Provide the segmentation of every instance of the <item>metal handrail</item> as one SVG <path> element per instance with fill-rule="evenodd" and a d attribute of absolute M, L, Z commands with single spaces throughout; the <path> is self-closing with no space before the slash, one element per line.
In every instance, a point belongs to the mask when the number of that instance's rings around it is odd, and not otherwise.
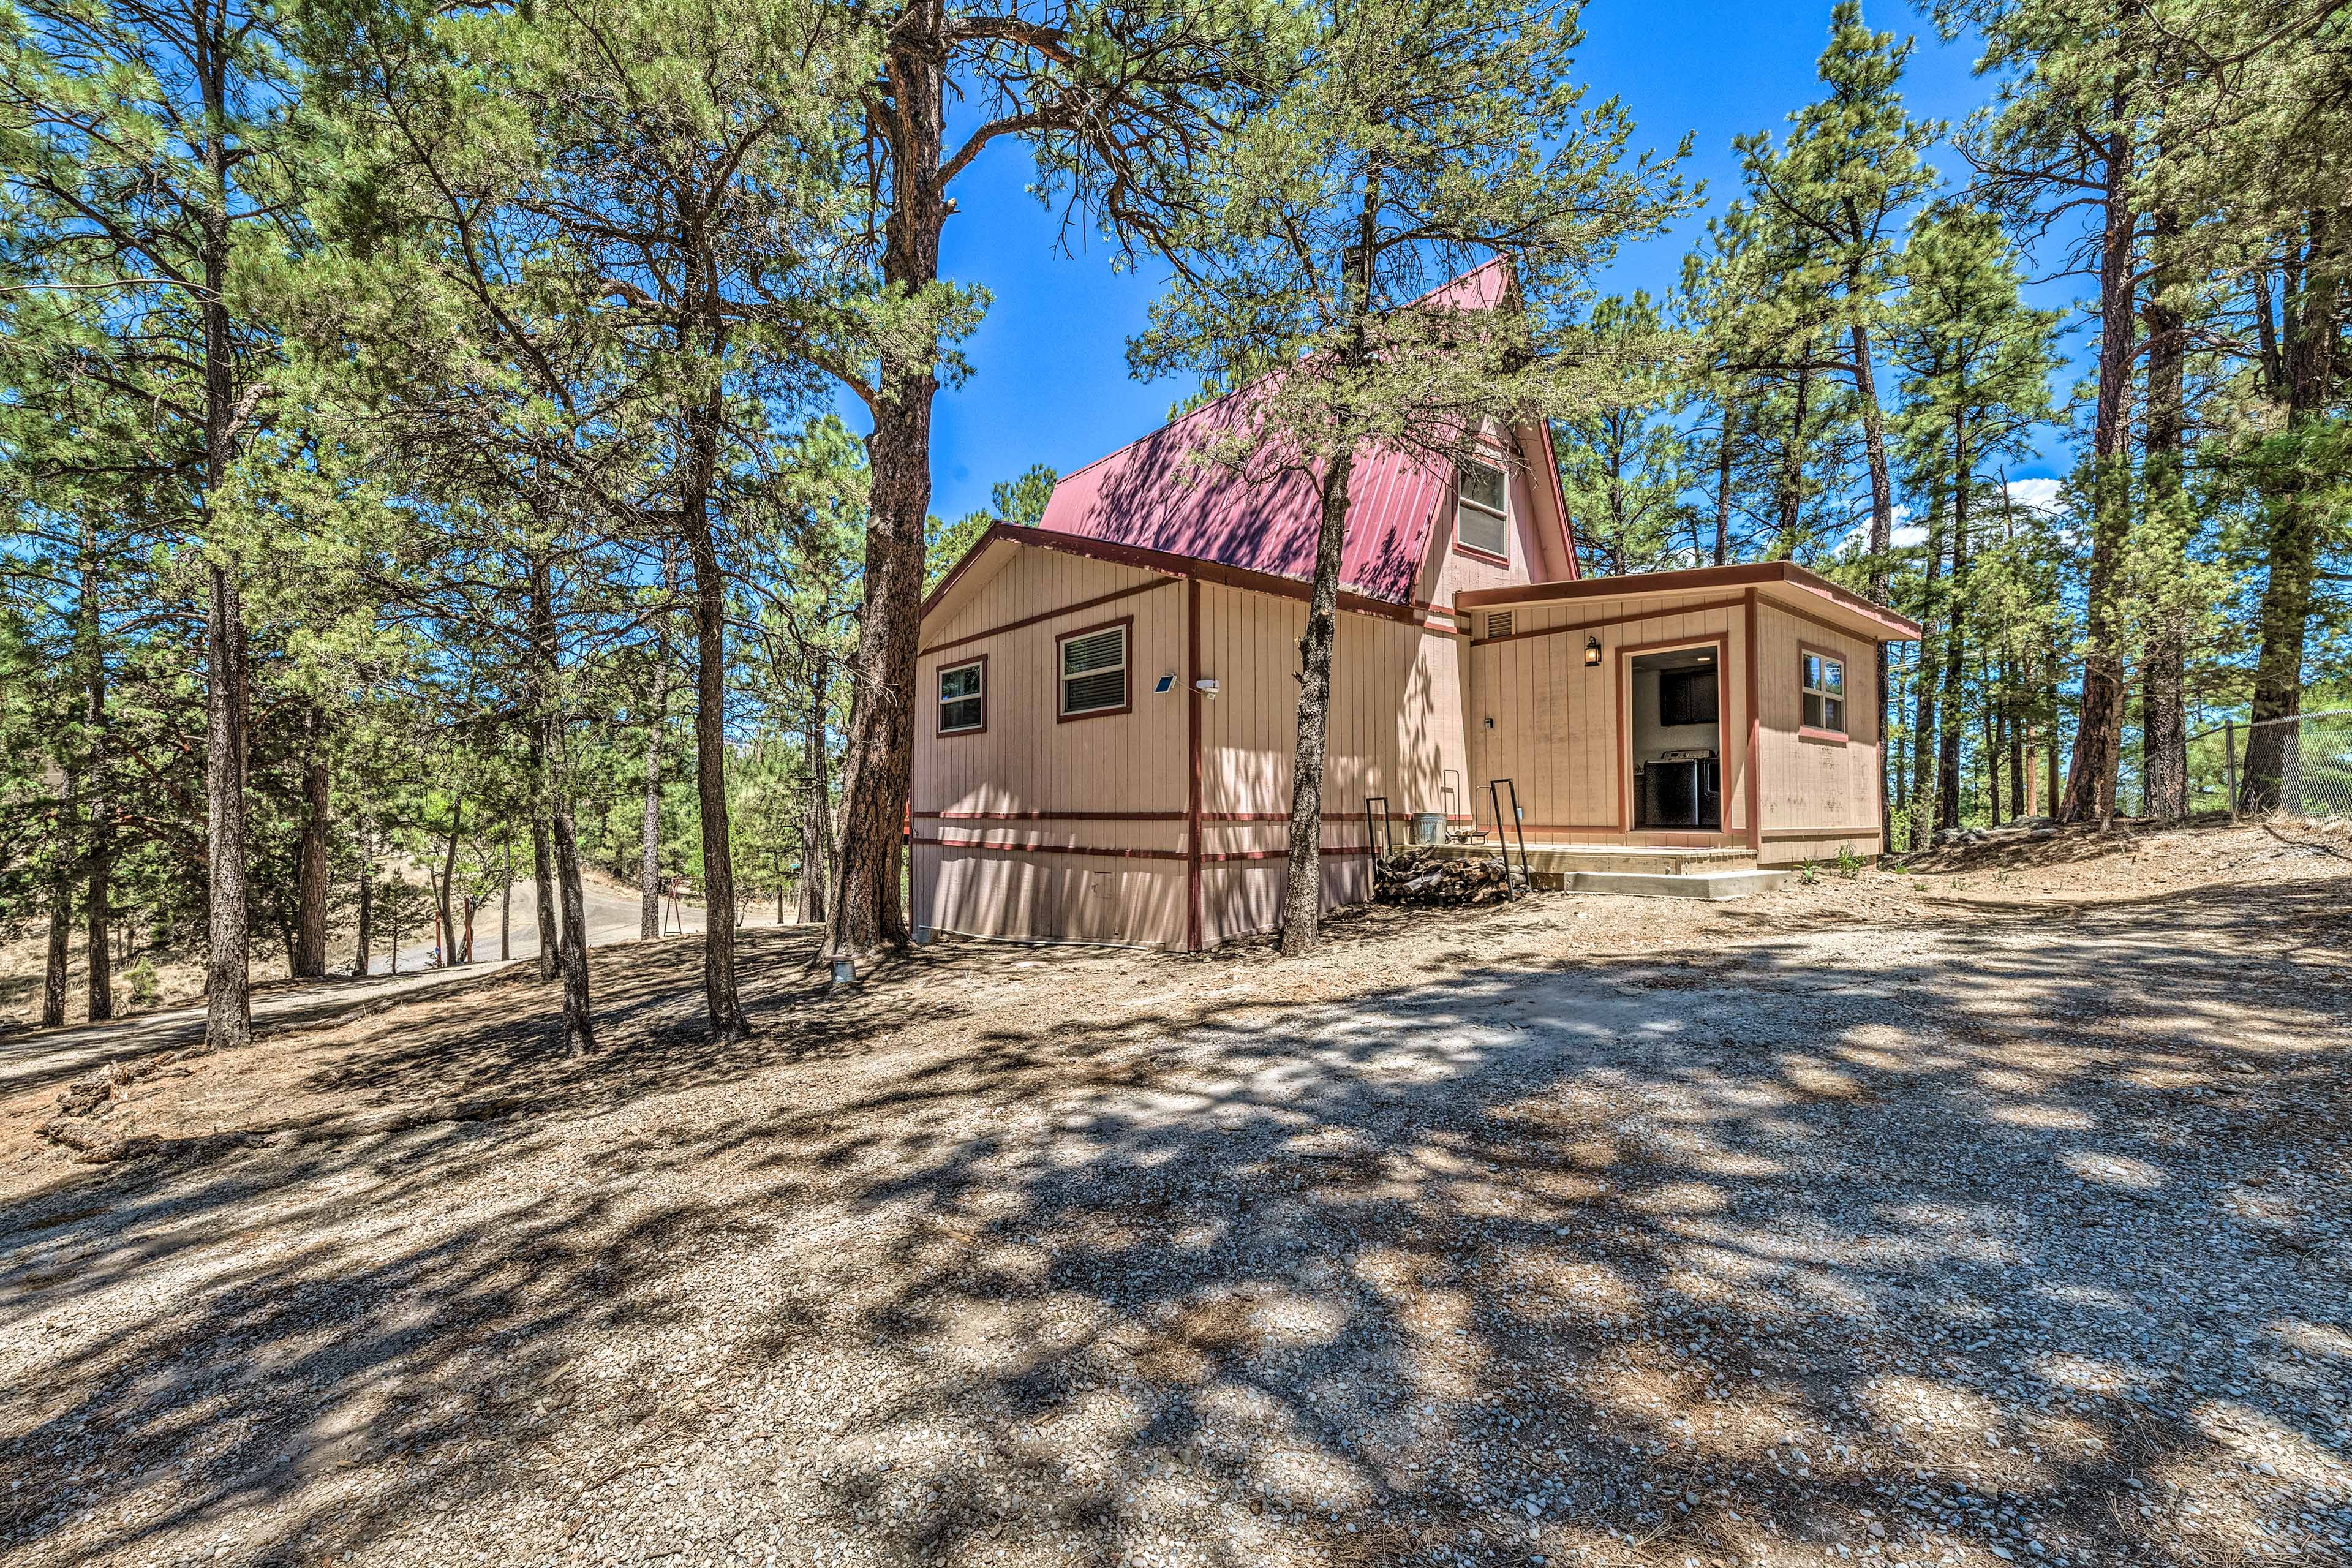
<path fill-rule="evenodd" d="M 1394 853 L 1393 825 L 1390 818 L 1390 802 L 1387 796 L 1366 796 L 1364 802 L 1367 834 L 1367 846 L 1376 861 Z M 1381 826 L 1376 831 L 1373 806 L 1375 802 L 1379 802 L 1380 813 L 1377 820 Z M 1386 842 L 1385 851 L 1381 847 L 1384 837 Z"/>
<path fill-rule="evenodd" d="M 1507 778 L 1489 781 L 1490 807 L 1495 816 L 1498 847 L 1505 868 L 1507 901 L 1516 900 L 1517 890 L 1511 880 L 1509 847 L 1512 835 L 1518 840 L 1521 876 L 1527 879 L 1528 890 L 1532 892 L 1531 872 L 1514 781 Z M 1509 832 L 1506 832 L 1500 793 L 1504 788 L 1510 791 L 1511 815 L 1508 819 Z"/>

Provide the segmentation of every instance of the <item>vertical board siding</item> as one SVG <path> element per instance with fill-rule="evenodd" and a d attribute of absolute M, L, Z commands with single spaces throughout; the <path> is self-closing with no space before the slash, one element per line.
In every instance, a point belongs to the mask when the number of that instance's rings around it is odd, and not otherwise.
<path fill-rule="evenodd" d="M 1878 854 L 1880 739 L 1875 689 L 1875 646 L 1869 638 L 1834 630 L 1779 609 L 1769 597 L 1759 604 L 1759 705 L 1763 714 L 1764 830 L 1763 864 L 1784 864 L 1835 857 L 1842 848 L 1864 857 Z M 1843 658 L 1847 680 L 1846 742 L 1842 745 L 1809 740 L 1799 735 L 1801 707 L 1800 658 L 1804 646 Z"/>
<path fill-rule="evenodd" d="M 1489 781 L 1507 778 L 1514 783 L 1528 830 L 1549 842 L 1704 847 L 1739 839 L 1748 802 L 1744 684 L 1738 677 L 1745 654 L 1741 612 L 1720 605 L 1721 594 L 1516 606 L 1512 637 L 1471 644 L 1467 718 L 1475 815 L 1481 826 L 1495 826 L 1486 788 Z M 1630 767 L 1619 735 L 1618 649 L 1719 636 L 1729 638 L 1718 686 L 1723 828 L 1716 832 L 1629 832 L 1623 826 L 1630 801 Z M 1530 636 L 1526 634 L 1600 618 L 1615 624 Z M 1600 640 L 1603 655 L 1597 668 L 1583 663 L 1588 637 Z M 1484 611 L 1475 613 L 1474 633 L 1484 636 Z"/>
<path fill-rule="evenodd" d="M 1296 736 L 1298 653 L 1307 611 L 1304 602 L 1211 584 L 1202 592 L 1202 673 L 1220 681 L 1219 697 L 1204 705 L 1202 730 L 1203 935 L 1211 943 L 1274 928 L 1286 879 L 1286 844 Z M 1412 624 L 1343 612 L 1335 632 L 1323 800 L 1323 847 L 1361 851 L 1367 845 L 1362 803 L 1367 795 L 1386 795 L 1395 815 L 1438 810 L 1444 770 L 1463 770 L 1467 758 L 1460 726 L 1460 639 Z M 1369 896 L 1369 861 L 1362 854 L 1321 857 L 1326 904 L 1358 901 Z"/>
<path fill-rule="evenodd" d="M 1185 872 L 1181 860 L 1052 854 L 1053 846 L 1141 849 L 1181 856 L 1189 783 L 1184 719 L 1185 600 L 1181 582 L 1133 568 L 1045 550 L 1022 549 L 946 623 L 924 627 L 927 651 L 919 657 L 912 809 L 916 814 L 911 873 L 916 924 L 926 929 L 1018 940 L 1182 943 Z M 1129 712 L 1058 723 L 1057 634 L 1129 616 Z M 937 672 L 986 653 L 985 732 L 937 736 Z M 1167 813 L 1167 818 L 953 820 L 933 813 Z M 1105 595 L 1139 588 L 1111 604 L 1076 608 Z M 966 642 L 960 639 L 1025 620 L 1026 624 Z M 1163 674 L 1176 677 L 1168 694 L 1152 690 Z"/>

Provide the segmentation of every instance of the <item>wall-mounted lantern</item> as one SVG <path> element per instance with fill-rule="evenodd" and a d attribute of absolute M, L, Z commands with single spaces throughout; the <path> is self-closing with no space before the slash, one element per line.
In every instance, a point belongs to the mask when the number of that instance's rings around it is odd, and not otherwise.
<path fill-rule="evenodd" d="M 1598 668 L 1602 660 L 1602 649 L 1600 639 L 1595 636 L 1589 637 L 1584 652 L 1584 663 L 1587 668 Z"/>

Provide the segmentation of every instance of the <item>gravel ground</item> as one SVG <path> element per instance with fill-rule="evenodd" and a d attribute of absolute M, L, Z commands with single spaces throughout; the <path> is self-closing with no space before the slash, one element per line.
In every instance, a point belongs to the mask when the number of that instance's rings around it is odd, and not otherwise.
<path fill-rule="evenodd" d="M 757 1041 L 717 1051 L 700 1038 L 696 944 L 664 942 L 598 955 L 604 1049 L 583 1066 L 551 1051 L 548 988 L 506 973 L 326 1029 L 288 1028 L 120 1110 L 169 1130 L 257 1128 L 289 1107 L 413 1105 L 482 1089 L 530 1097 L 526 1112 L 368 1137 L 281 1133 L 169 1159 L 78 1167 L 26 1138 L 29 1098 L 0 1107 L 0 1559 L 9 1563 L 1568 1563 L 1571 1565 L 2352 1563 L 2352 1058 L 2347 1058 L 2351 882 L 2335 851 L 2239 832 L 2089 850 L 2019 850 L 1713 908 L 1554 896 L 1501 910 L 1362 919 L 1307 962 L 940 946 L 827 1000 L 798 932 L 743 933 Z"/>

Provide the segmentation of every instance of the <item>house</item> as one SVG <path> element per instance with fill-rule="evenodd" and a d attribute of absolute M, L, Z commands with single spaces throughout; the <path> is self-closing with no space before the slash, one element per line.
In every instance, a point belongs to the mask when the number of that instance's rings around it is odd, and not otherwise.
<path fill-rule="evenodd" d="M 1604 863 L 1671 850 L 1750 868 L 1878 851 L 1882 802 L 1875 683 L 1878 645 L 1918 636 L 1911 622 L 1804 569 L 1777 562 L 1597 579 L 1580 577 L 1549 430 L 1487 428 L 1460 461 L 1376 448 L 1360 455 L 1352 478 L 1329 717 L 1320 863 L 1327 906 L 1369 897 L 1371 832 L 1402 834 L 1416 816 L 1489 828 L 1515 811 L 1527 841 Z M 1237 416 L 1233 398 L 1212 403 L 1061 480 L 1038 527 L 992 526 L 929 595 L 921 619 L 911 810 L 911 880 L 917 931 L 1201 949 L 1276 927 L 1285 886 L 1297 683 L 1319 507 L 1301 474 L 1255 485 L 1190 457 Z M 1386 822 L 1368 821 L 1367 797 L 1384 801 Z"/>

